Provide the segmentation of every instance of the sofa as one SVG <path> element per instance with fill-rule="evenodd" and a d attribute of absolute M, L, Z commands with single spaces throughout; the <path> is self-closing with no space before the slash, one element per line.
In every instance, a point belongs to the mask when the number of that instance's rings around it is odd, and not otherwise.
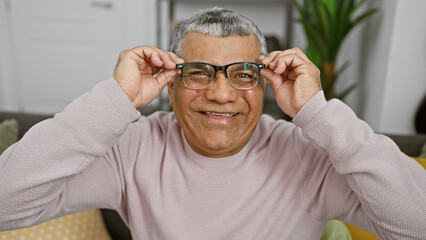
<path fill-rule="evenodd" d="M 116 211 L 105 209 L 100 209 L 101 215 L 107 231 L 111 239 L 124 240 L 128 240 L 132 239 L 129 230 Z M 25 113 L 3 112 L 0 111 L 0 123 L 5 120 L 10 119 L 15 119 L 19 125 L 19 132 L 18 139 L 22 138 L 26 131 L 32 127 L 35 124 L 41 121 L 53 117 L 50 115 L 35 114 Z M 404 153 L 410 156 L 419 156 L 426 141 L 426 134 L 410 135 L 387 135 L 396 142 L 396 143 Z M 148 115 L 156 109 L 147 109 L 140 112 L 144 115 Z M 351 231 L 355 231 L 352 226 L 350 226 Z"/>

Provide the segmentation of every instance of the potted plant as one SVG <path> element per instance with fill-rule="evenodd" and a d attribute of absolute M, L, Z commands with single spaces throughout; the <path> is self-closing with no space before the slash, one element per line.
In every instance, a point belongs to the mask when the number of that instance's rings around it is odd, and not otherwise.
<path fill-rule="evenodd" d="M 357 25 L 365 20 L 377 11 L 377 9 L 371 9 L 359 14 L 354 14 L 359 10 L 360 6 L 364 4 L 365 0 L 304 0 L 301 2 L 297 0 L 293 0 L 300 16 L 298 20 L 303 26 L 306 36 L 308 44 L 306 54 L 321 71 L 321 81 L 323 89 L 327 99 L 336 97 L 342 99 L 356 87 L 356 83 L 348 87 L 341 93 L 336 95 L 334 91 L 334 86 L 338 79 L 338 75 L 350 65 L 346 62 L 340 69 L 336 70 L 336 58 L 341 45 L 343 41 L 350 31 Z"/>

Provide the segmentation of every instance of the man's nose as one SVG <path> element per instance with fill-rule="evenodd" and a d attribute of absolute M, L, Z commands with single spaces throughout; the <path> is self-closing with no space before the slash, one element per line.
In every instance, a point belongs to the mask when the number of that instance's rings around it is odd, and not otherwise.
<path fill-rule="evenodd" d="M 234 88 L 229 84 L 223 71 L 220 71 L 216 73 L 216 75 L 215 80 L 211 86 L 207 88 L 205 92 L 205 96 L 208 100 L 215 101 L 219 103 L 224 103 L 236 101 L 238 98 L 238 90 Z"/>

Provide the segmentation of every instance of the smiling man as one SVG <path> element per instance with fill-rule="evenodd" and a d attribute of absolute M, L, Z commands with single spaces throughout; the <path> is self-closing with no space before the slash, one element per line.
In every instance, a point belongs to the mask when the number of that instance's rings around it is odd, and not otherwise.
<path fill-rule="evenodd" d="M 299 48 L 267 53 L 264 38 L 256 26 L 248 19 L 232 11 L 216 8 L 198 13 L 183 23 L 177 31 L 169 52 L 154 47 L 142 46 L 121 52 L 113 78 L 100 83 L 68 106 L 62 113 L 33 127 L 20 142 L 9 148 L 0 158 L 0 231 L 34 225 L 55 217 L 92 208 L 108 208 L 117 210 L 128 225 L 135 239 L 318 239 L 326 222 L 331 219 L 340 219 L 373 231 L 383 239 L 420 239 L 426 236 L 426 175 L 424 169 L 413 160 L 403 154 L 389 138 L 376 134 L 343 103 L 337 100 L 326 101 L 320 85 L 320 72 Z M 262 113 L 265 84 L 271 84 L 278 105 L 293 121 L 276 120 Z M 159 112 L 142 118 L 138 111 L 157 97 L 167 85 L 173 112 Z"/>
<path fill-rule="evenodd" d="M 170 103 L 173 108 L 176 118 L 183 131 L 188 142 L 194 151 L 200 154 L 211 157 L 221 157 L 233 155 L 238 152 L 246 145 L 252 134 L 262 113 L 264 90 L 265 85 L 260 75 L 258 66 L 253 65 L 250 76 L 232 76 L 228 73 L 239 74 L 247 74 L 247 70 L 236 69 L 232 66 L 228 67 L 226 72 L 216 70 L 215 74 L 202 67 L 187 69 L 182 67 L 184 81 L 174 81 L 169 84 Z M 202 62 L 221 66 L 234 63 L 247 62 L 258 62 L 261 51 L 259 42 L 255 35 L 241 36 L 232 36 L 221 38 L 196 32 L 189 32 L 184 37 L 181 44 L 182 58 L 187 62 Z M 205 74 L 208 79 L 214 80 L 214 84 L 202 86 L 195 90 L 187 87 L 185 83 L 195 76 L 185 76 L 189 71 L 193 71 L 192 75 L 197 74 Z M 248 89 L 238 90 L 227 82 L 236 78 L 245 79 L 243 78 L 255 78 L 254 85 Z M 207 83 L 213 82 L 209 80 Z"/>

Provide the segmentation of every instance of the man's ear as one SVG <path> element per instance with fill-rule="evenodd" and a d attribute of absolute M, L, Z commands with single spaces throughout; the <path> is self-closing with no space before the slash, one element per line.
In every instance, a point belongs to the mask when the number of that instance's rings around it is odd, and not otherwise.
<path fill-rule="evenodd" d="M 174 92 L 175 82 L 176 79 L 174 77 L 168 84 L 168 88 L 169 104 L 172 108 L 173 106 L 173 96 Z"/>

